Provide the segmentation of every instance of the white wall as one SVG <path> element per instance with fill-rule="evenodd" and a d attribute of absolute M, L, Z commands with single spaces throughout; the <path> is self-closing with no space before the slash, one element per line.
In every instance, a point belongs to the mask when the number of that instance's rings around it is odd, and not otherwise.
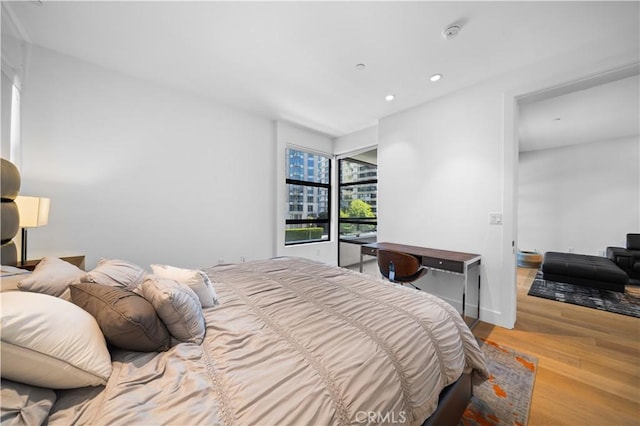
<path fill-rule="evenodd" d="M 0 111 L 0 156 L 7 160 L 11 160 L 11 146 L 10 139 L 11 135 L 10 131 L 11 127 L 11 110 L 13 94 L 13 85 L 11 80 L 3 71 L 0 76 L 0 96 L 1 100 Z"/>
<path fill-rule="evenodd" d="M 520 153 L 519 170 L 519 249 L 526 250 L 574 252 L 593 255 L 602 255 L 607 246 L 625 246 L 626 233 L 640 232 L 640 139 L 637 137 L 550 149 L 545 149 Z"/>
<path fill-rule="evenodd" d="M 275 188 L 275 133 L 274 122 L 193 96 L 157 86 L 34 46 L 23 96 L 22 194 L 51 197 L 51 212 L 48 226 L 29 231 L 29 258 L 47 255 L 86 254 L 88 269 L 101 257 L 124 258 L 146 267 L 153 262 L 167 263 L 185 267 L 210 266 L 222 259 L 227 262 L 269 257 L 274 254 Z"/>
<path fill-rule="evenodd" d="M 379 179 L 378 188 L 378 240 L 435 248 L 482 254 L 481 278 L 484 284 L 482 295 L 482 319 L 495 323 L 500 321 L 500 310 L 509 294 L 505 287 L 511 283 L 501 283 L 502 263 L 502 226 L 488 225 L 488 213 L 503 211 L 503 151 L 501 117 L 503 113 L 502 95 L 491 87 L 477 86 L 381 120 L 379 124 L 378 168 Z M 431 272 L 421 281 L 420 286 L 446 299 L 460 310 L 461 306 L 462 281 L 461 277 L 441 272 Z M 476 304 L 476 294 L 472 294 L 467 309 Z M 476 283 L 477 279 L 472 277 L 469 283 Z"/>
<path fill-rule="evenodd" d="M 3 32 L 1 39 L 2 50 L 1 67 L 2 71 L 0 91 L 1 97 L 1 121 L 0 125 L 1 131 L 0 156 L 12 162 L 20 169 L 21 165 L 20 150 L 21 131 L 20 118 L 20 105 L 22 85 L 27 67 L 29 51 L 29 44 L 8 34 L 17 32 L 17 28 L 14 22 L 6 11 L 6 7 L 3 3 L 1 17 Z"/>
<path fill-rule="evenodd" d="M 298 256 L 321 261 L 337 266 L 337 222 L 335 214 L 331 214 L 331 226 L 330 241 L 296 245 L 285 246 L 285 224 L 287 203 L 286 170 L 286 148 L 290 146 L 306 149 L 332 157 L 333 142 L 331 137 L 280 120 L 276 124 L 276 138 L 277 142 L 276 151 L 276 185 L 277 189 L 276 214 L 274 220 L 276 232 L 275 249 L 277 256 Z M 336 163 L 332 160 L 332 172 L 331 181 L 335 183 Z M 336 189 L 332 188 L 332 206 L 336 206 Z"/>

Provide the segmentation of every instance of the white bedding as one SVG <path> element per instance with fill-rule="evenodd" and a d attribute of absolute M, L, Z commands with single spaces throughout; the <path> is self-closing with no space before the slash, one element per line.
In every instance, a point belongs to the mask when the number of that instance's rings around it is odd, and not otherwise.
<path fill-rule="evenodd" d="M 142 353 L 119 351 L 113 352 L 113 373 L 105 387 L 60 391 L 49 418 L 49 424 L 208 424 L 244 425 L 329 424 L 363 424 L 363 413 L 375 412 L 393 421 L 406 420 L 406 424 L 420 424 L 435 410 L 441 390 L 458 379 L 463 372 L 472 372 L 477 382 L 486 379 L 488 374 L 482 352 L 458 313 L 447 303 L 427 293 L 394 285 L 343 269 L 299 258 L 279 258 L 210 268 L 206 271 L 214 283 L 220 302 L 219 306 L 205 309 L 206 335 L 203 344 L 182 343 L 163 353 Z"/>
<path fill-rule="evenodd" d="M 0 271 L 0 292 L 11 291 L 18 290 L 18 283 L 23 279 L 28 276 L 32 272 L 26 270 L 10 266 L 2 265 Z"/>

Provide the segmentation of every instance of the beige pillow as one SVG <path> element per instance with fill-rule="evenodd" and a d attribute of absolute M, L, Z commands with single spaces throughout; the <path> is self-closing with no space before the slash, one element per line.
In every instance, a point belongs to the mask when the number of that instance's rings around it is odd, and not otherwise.
<path fill-rule="evenodd" d="M 202 307 L 212 307 L 218 304 L 217 296 L 214 288 L 209 278 L 203 271 L 197 270 L 192 270 L 179 268 L 167 265 L 152 264 L 151 267 L 154 275 L 165 278 L 173 279 L 191 288 L 197 295 Z"/>
<path fill-rule="evenodd" d="M 62 389 L 104 385 L 111 374 L 112 368 L 110 356 L 104 337 L 95 319 L 88 313 L 73 304 L 59 298 L 44 294 L 28 292 L 12 291 L 0 295 L 1 311 L 1 321 L 0 370 L 3 378 L 31 385 L 55 389 Z"/>
<path fill-rule="evenodd" d="M 157 277 L 149 275 L 138 290 L 151 303 L 173 337 L 180 342 L 190 342 L 200 344 L 204 338 L 205 330 L 205 322 L 200 302 L 196 294 L 188 287 L 172 279 Z"/>
<path fill-rule="evenodd" d="M 104 335 L 109 343 L 122 349 L 142 352 L 165 351 L 170 347 L 170 335 L 151 304 L 144 298 L 133 292 L 123 288 L 86 283 L 70 285 L 72 301 L 95 317 Z"/>
<path fill-rule="evenodd" d="M 98 261 L 96 268 L 87 273 L 87 277 L 86 281 L 109 286 L 120 287 L 124 287 L 132 290 L 139 286 L 144 280 L 146 273 L 144 269 L 137 265 L 127 261 L 115 259 L 107 259 L 103 258 Z"/>
<path fill-rule="evenodd" d="M 21 280 L 17 285 L 20 290 L 47 294 L 58 297 L 65 293 L 69 285 L 79 283 L 86 278 L 87 273 L 72 264 L 56 257 L 44 257 L 37 265 L 32 273 Z"/>

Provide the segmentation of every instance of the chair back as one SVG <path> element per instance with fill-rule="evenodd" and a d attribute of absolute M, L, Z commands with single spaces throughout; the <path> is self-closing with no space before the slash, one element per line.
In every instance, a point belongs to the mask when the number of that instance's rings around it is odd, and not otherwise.
<path fill-rule="evenodd" d="M 427 273 L 427 269 L 422 268 L 418 258 L 410 254 L 400 252 L 378 249 L 377 256 L 378 266 L 382 275 L 386 278 L 396 282 L 411 282 L 416 280 Z"/>

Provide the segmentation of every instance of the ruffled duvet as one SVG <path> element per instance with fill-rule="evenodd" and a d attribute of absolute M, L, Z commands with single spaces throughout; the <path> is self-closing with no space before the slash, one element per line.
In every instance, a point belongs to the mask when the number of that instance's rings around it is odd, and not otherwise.
<path fill-rule="evenodd" d="M 435 410 L 441 390 L 458 379 L 463 372 L 472 372 L 477 381 L 486 379 L 487 371 L 483 355 L 470 331 L 459 315 L 448 303 L 427 293 L 398 286 L 341 268 L 299 258 L 278 258 L 269 260 L 214 267 L 206 270 L 213 282 L 220 300 L 220 306 L 205 309 L 206 335 L 202 345 L 182 343 L 163 353 L 142 353 L 119 351 L 113 353 L 113 372 L 106 386 L 60 392 L 49 418 L 49 424 L 118 424 L 337 425 L 376 423 L 420 424 Z"/>

